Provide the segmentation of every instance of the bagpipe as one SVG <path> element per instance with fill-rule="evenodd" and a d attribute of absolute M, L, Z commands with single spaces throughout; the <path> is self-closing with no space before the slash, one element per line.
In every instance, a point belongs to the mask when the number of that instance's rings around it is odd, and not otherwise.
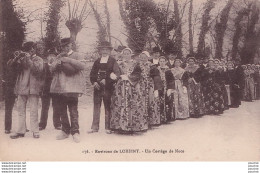
<path fill-rule="evenodd" d="M 57 71 L 61 71 L 65 73 L 66 76 L 71 76 L 77 74 L 79 70 L 74 67 L 74 66 L 67 62 L 62 62 L 61 59 L 62 57 L 66 57 L 69 56 L 65 53 L 60 53 L 59 55 L 55 56 L 56 55 L 50 56 L 48 58 L 48 65 L 51 66 L 52 66 L 54 62 L 56 65 L 56 69 Z"/>
<path fill-rule="evenodd" d="M 29 53 L 21 51 L 22 50 L 17 50 L 19 51 L 15 51 L 14 54 L 13 62 L 21 63 L 21 62 L 27 58 L 31 58 L 31 55 Z"/>

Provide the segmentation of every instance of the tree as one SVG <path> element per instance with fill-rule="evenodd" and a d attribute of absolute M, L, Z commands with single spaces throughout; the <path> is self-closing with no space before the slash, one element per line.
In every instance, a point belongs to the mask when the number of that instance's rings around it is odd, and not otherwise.
<path fill-rule="evenodd" d="M 143 50 L 146 45 L 147 40 L 147 36 L 151 23 L 151 19 L 153 15 L 155 7 L 156 7 L 155 3 L 151 0 L 118 0 L 120 13 L 122 19 L 126 27 L 128 39 L 127 40 L 129 47 L 134 50 Z"/>
<path fill-rule="evenodd" d="M 174 0 L 174 11 L 175 21 L 177 25 L 175 32 L 176 34 L 176 41 L 175 39 L 176 44 L 176 48 L 178 52 L 178 56 L 176 57 L 181 58 L 182 58 L 182 35 L 183 37 L 182 32 L 182 22 L 180 16 L 179 9 L 179 5 L 177 0 Z"/>
<path fill-rule="evenodd" d="M 194 54 L 193 45 L 193 35 L 192 22 L 193 6 L 193 0 L 190 0 L 190 4 L 188 17 L 189 27 L 189 52 L 191 55 Z"/>
<path fill-rule="evenodd" d="M 67 0 L 68 4 L 69 14 L 69 16 L 65 23 L 70 32 L 70 36 L 71 40 L 73 43 L 73 49 L 76 49 L 76 41 L 77 35 L 81 30 L 83 26 L 83 22 L 86 20 L 90 13 L 87 9 L 88 0 L 85 0 L 83 5 L 80 11 L 80 8 L 79 10 L 81 0 L 74 0 L 73 7 L 71 6 L 70 1 L 71 0 Z"/>
<path fill-rule="evenodd" d="M 22 21 L 23 15 L 22 13 L 19 13 L 15 11 L 15 7 L 12 0 L 1 0 L 0 7 L 0 35 L 0 66 L 0 78 L 2 78 L 2 73 L 5 80 L 7 76 L 6 64 L 9 59 L 14 56 L 13 55 L 14 51 L 18 50 L 22 50 L 21 49 L 25 36 L 25 25 L 27 24 Z M 1 99 L 1 92 L 0 94 L 0 101 Z"/>
<path fill-rule="evenodd" d="M 216 47 L 215 54 L 215 58 L 222 59 L 223 57 L 222 51 L 223 47 L 223 42 L 225 33 L 227 26 L 229 15 L 231 8 L 234 2 L 234 0 L 229 0 L 228 2 L 221 12 L 219 21 L 217 20 L 215 27 L 216 37 L 215 35 L 216 41 Z"/>
<path fill-rule="evenodd" d="M 249 9 L 247 8 L 242 8 L 238 13 L 236 18 L 235 19 L 235 29 L 233 37 L 232 46 L 231 56 L 233 60 L 237 59 L 238 52 L 239 48 L 238 50 L 239 41 L 242 33 L 242 27 L 240 23 L 243 21 L 244 16 L 247 16 L 249 13 Z"/>
<path fill-rule="evenodd" d="M 95 7 L 91 0 L 89 1 L 90 3 L 91 9 L 93 10 L 94 14 L 98 27 L 98 31 L 97 35 L 98 39 L 98 42 L 106 41 L 107 39 L 111 44 L 111 40 L 110 25 L 110 16 L 107 5 L 107 1 L 105 0 L 103 1 L 105 5 L 105 10 L 106 18 L 107 22 L 106 20 L 106 26 L 102 23 L 104 23 L 101 17 L 101 16 Z"/>
<path fill-rule="evenodd" d="M 197 51 L 198 54 L 201 55 L 205 54 L 205 37 L 210 28 L 209 23 L 210 19 L 211 19 L 210 15 L 210 11 L 215 7 L 215 1 L 217 0 L 207 0 L 207 1 L 204 6 L 204 12 L 202 16 L 202 23 L 200 31 L 198 44 Z"/>
<path fill-rule="evenodd" d="M 54 48 L 58 49 L 57 45 L 58 46 L 59 45 L 60 35 L 58 29 L 59 22 L 61 17 L 60 18 L 60 13 L 61 9 L 64 5 L 64 2 L 61 0 L 49 0 L 49 9 L 46 15 L 48 19 L 47 20 L 46 35 L 44 39 L 45 51 L 47 51 Z"/>
<path fill-rule="evenodd" d="M 161 4 L 157 5 L 155 9 L 152 17 L 155 24 L 155 28 L 157 32 L 157 41 L 154 37 L 153 40 L 153 42 L 157 42 L 155 44 L 161 48 L 163 52 L 165 52 L 169 50 L 169 45 L 171 45 L 171 49 L 175 49 L 175 39 L 171 40 L 170 37 L 170 32 L 177 27 L 177 25 L 175 21 L 174 14 L 171 14 L 169 9 L 170 1 L 172 0 L 169 0 L 167 6 L 164 5 L 166 4 Z"/>
<path fill-rule="evenodd" d="M 241 63 L 244 64 L 253 63 L 255 54 L 257 53 L 258 49 L 258 41 L 257 37 L 259 36 L 259 30 L 256 31 L 256 25 L 259 19 L 259 8 L 256 1 L 254 1 L 251 6 L 251 13 L 248 23 L 245 35 L 244 44 L 244 45 L 241 51 Z"/>

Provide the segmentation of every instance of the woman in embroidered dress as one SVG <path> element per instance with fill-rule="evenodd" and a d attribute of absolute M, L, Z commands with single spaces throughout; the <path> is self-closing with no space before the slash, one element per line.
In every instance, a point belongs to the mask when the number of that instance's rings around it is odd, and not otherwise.
<path fill-rule="evenodd" d="M 216 79 L 216 73 L 214 61 L 215 60 L 211 59 L 208 62 L 208 67 L 207 67 L 203 70 L 203 74 L 201 82 L 203 95 L 204 97 L 205 109 L 205 113 L 207 114 L 211 114 L 218 115 L 223 113 L 225 107 L 224 106 L 224 98 L 222 88 L 219 83 Z"/>
<path fill-rule="evenodd" d="M 245 101 L 250 101 L 250 102 L 256 98 L 254 98 L 255 94 L 255 89 L 254 80 L 253 75 L 254 77 L 254 71 L 252 69 L 250 64 L 247 64 L 246 66 L 246 70 L 244 71 L 245 77 L 245 82 L 244 95 Z"/>
<path fill-rule="evenodd" d="M 202 116 L 204 113 L 204 105 L 202 91 L 201 92 L 200 77 L 198 71 L 199 66 L 195 64 L 196 61 L 194 57 L 190 56 L 187 61 L 188 63 L 187 67 L 185 68 L 185 72 L 183 76 L 183 85 L 187 87 L 189 99 L 189 109 L 190 117 L 194 118 L 198 118 Z"/>
<path fill-rule="evenodd" d="M 180 67 L 182 63 L 183 62 L 179 59 L 176 59 L 174 63 L 174 65 L 175 67 L 171 69 L 172 70 L 166 72 L 166 77 L 168 88 L 167 95 L 170 96 L 172 92 L 173 94 L 174 92 L 174 99 L 175 119 L 184 119 L 189 118 L 189 104 L 188 99 L 187 88 L 184 86 L 183 85 L 182 78 L 185 71 L 185 70 Z M 175 88 L 176 89 L 172 90 L 171 91 L 170 84 L 174 82 Z"/>
<path fill-rule="evenodd" d="M 229 90 L 230 90 L 228 86 L 225 86 L 225 78 L 226 80 L 225 73 L 225 67 L 224 69 L 223 65 L 224 64 L 220 65 L 220 61 L 217 59 L 214 60 L 215 68 L 215 80 L 220 86 L 223 93 L 224 103 L 225 109 L 228 109 L 229 107 L 229 103 L 230 103 L 228 95 Z"/>
<path fill-rule="evenodd" d="M 147 107 L 149 126 L 157 126 L 165 122 L 163 114 L 163 110 L 161 108 L 161 104 L 159 94 L 160 93 L 162 92 L 163 86 L 160 75 L 158 68 L 157 70 L 157 65 L 154 64 L 149 61 L 150 55 L 147 51 L 143 51 L 139 56 L 140 60 L 140 67 L 141 65 L 143 75 L 146 80 L 147 84 L 146 88 L 147 96 Z"/>
<path fill-rule="evenodd" d="M 123 63 L 120 65 L 123 73 L 117 83 L 115 87 L 115 91 L 113 97 L 112 96 L 111 113 L 112 117 L 110 122 L 111 130 L 118 132 L 125 133 L 131 133 L 136 132 L 145 131 L 148 129 L 147 98 L 147 81 L 145 76 L 141 67 L 141 63 L 139 58 L 134 61 L 131 59 L 131 55 L 126 56 L 122 56 L 124 57 Z"/>
<path fill-rule="evenodd" d="M 166 65 L 167 61 L 166 57 L 162 56 L 160 56 L 159 59 L 159 66 L 157 68 L 159 71 L 160 76 L 163 86 L 164 87 L 160 90 L 159 91 L 159 95 L 160 109 L 160 113 L 161 123 L 165 123 L 171 121 L 171 119 L 170 118 L 166 116 L 167 107 L 167 103 L 166 103 L 168 99 L 166 98 L 167 96 L 166 94 L 167 88 L 165 75 L 166 71 L 170 70 L 168 66 Z"/>
<path fill-rule="evenodd" d="M 256 90 L 256 99 L 259 100 L 260 98 L 260 65 L 256 65 L 255 72 L 255 76 Z"/>

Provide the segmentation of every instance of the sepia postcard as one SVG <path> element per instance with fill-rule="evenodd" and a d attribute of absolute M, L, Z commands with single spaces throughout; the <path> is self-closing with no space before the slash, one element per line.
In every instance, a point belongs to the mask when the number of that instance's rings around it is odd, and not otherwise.
<path fill-rule="evenodd" d="M 0 131 L 0 161 L 245 161 L 260 161 L 260 2 L 256 0 L 1 0 L 0 9 Z"/>

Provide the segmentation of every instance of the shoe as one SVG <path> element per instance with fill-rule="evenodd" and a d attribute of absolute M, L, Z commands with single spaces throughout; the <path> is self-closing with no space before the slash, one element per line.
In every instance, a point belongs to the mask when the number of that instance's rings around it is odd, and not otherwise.
<path fill-rule="evenodd" d="M 99 131 L 97 130 L 93 130 L 93 129 L 89 131 L 86 133 L 92 134 L 93 133 L 97 133 Z"/>
<path fill-rule="evenodd" d="M 57 137 L 56 135 L 56 140 L 63 140 L 69 137 L 69 134 L 66 134 L 66 133 L 62 131 Z"/>
<path fill-rule="evenodd" d="M 24 134 L 14 133 L 16 134 L 10 135 L 11 140 L 12 139 L 16 139 L 24 137 Z"/>
<path fill-rule="evenodd" d="M 73 136 L 73 140 L 75 143 L 79 143 L 80 141 L 80 137 L 78 133 L 73 134 L 75 135 L 71 135 Z"/>
<path fill-rule="evenodd" d="M 40 132 L 41 131 L 45 129 L 46 128 L 40 127 L 39 128 Z"/>
<path fill-rule="evenodd" d="M 5 134 L 10 134 L 12 132 L 9 130 L 5 130 Z"/>
<path fill-rule="evenodd" d="M 55 127 L 56 130 L 61 130 L 63 129 L 59 126 L 60 127 Z"/>
<path fill-rule="evenodd" d="M 41 137 L 40 136 L 39 132 L 33 132 L 33 138 L 37 139 Z"/>

